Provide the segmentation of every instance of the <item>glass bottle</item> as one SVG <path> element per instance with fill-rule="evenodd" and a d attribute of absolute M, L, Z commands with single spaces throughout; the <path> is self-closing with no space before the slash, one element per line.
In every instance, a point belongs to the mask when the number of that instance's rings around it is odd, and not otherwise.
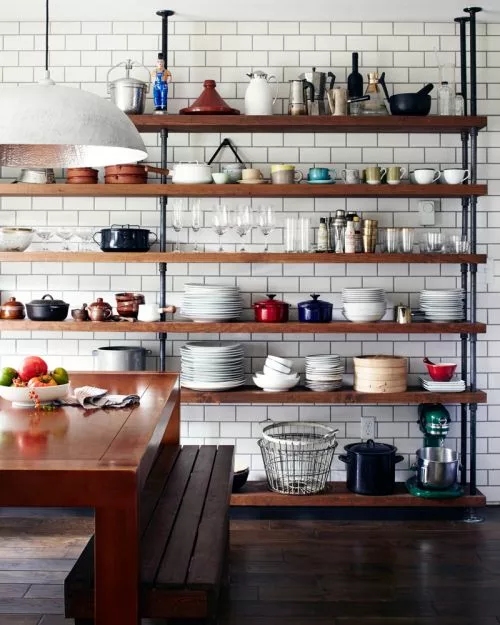
<path fill-rule="evenodd" d="M 465 103 L 464 98 L 462 93 L 457 93 L 455 97 L 455 115 L 459 116 L 463 116 L 465 113 Z"/>
<path fill-rule="evenodd" d="M 368 74 L 369 82 L 365 91 L 365 95 L 370 95 L 370 100 L 362 102 L 362 113 L 366 115 L 387 115 L 388 113 L 385 103 L 384 95 L 381 87 L 379 84 L 379 76 L 378 72 L 372 72 Z"/>
<path fill-rule="evenodd" d="M 455 114 L 454 107 L 453 92 L 447 81 L 442 81 L 440 86 L 438 89 L 438 114 L 440 115 L 447 116 Z"/>
<path fill-rule="evenodd" d="M 320 222 L 318 231 L 317 244 L 317 252 L 328 252 L 328 234 L 326 222 L 326 218 L 320 218 Z"/>
<path fill-rule="evenodd" d="M 344 249 L 345 253 L 355 253 L 355 229 L 354 222 L 353 218 L 348 216 L 347 221 L 345 232 L 345 238 Z"/>
<path fill-rule="evenodd" d="M 335 253 L 344 253 L 345 247 L 344 249 L 346 222 L 345 211 L 341 209 L 338 209 L 333 223 L 333 235 L 334 249 Z"/>
<path fill-rule="evenodd" d="M 172 76 L 170 72 L 165 66 L 165 62 L 162 53 L 159 53 L 157 62 L 155 68 L 152 73 L 153 81 L 153 97 L 155 109 L 155 113 L 160 114 L 164 114 L 167 112 L 168 90 L 168 86 L 172 79 Z"/>

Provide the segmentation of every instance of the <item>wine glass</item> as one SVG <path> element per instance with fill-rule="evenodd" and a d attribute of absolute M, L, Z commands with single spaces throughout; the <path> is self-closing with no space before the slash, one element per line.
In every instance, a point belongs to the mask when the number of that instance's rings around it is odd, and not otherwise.
<path fill-rule="evenodd" d="M 57 237 L 63 241 L 62 251 L 70 251 L 69 242 L 72 237 L 74 233 L 73 229 L 65 227 L 57 228 Z"/>
<path fill-rule="evenodd" d="M 50 228 L 45 227 L 41 227 L 36 229 L 36 233 L 38 237 L 43 243 L 42 248 L 40 248 L 44 251 L 48 251 L 47 243 L 53 235 L 53 230 Z"/>
<path fill-rule="evenodd" d="M 246 234 L 251 230 L 253 224 L 251 207 L 247 205 L 242 205 L 237 208 L 234 214 L 234 229 L 241 238 L 242 240 L 242 245 L 240 249 L 240 253 L 246 251 L 244 245 L 243 239 Z"/>
<path fill-rule="evenodd" d="M 267 237 L 275 228 L 275 217 L 272 206 L 260 206 L 258 214 L 258 221 L 260 229 L 262 233 L 266 239 L 266 244 L 263 252 L 268 252 L 268 244 Z"/>
<path fill-rule="evenodd" d="M 183 227 L 183 217 L 184 209 L 182 200 L 176 199 L 173 206 L 172 221 L 172 226 L 174 230 L 177 234 L 176 243 L 174 250 L 174 252 L 180 252 L 180 233 Z"/>
<path fill-rule="evenodd" d="M 87 227 L 79 227 L 77 231 L 77 236 L 82 243 L 81 248 L 82 251 L 93 251 L 92 245 L 93 241 L 94 229 Z"/>
<path fill-rule="evenodd" d="M 221 243 L 221 236 L 228 230 L 229 226 L 229 213 L 228 209 L 226 205 L 218 205 L 213 208 L 212 217 L 212 227 L 215 232 L 219 238 L 219 252 L 222 252 L 223 250 Z"/>
<path fill-rule="evenodd" d="M 195 244 L 194 247 L 194 251 L 197 252 L 199 251 L 198 247 L 197 234 L 201 228 L 202 222 L 202 215 L 200 201 L 198 198 L 191 203 L 191 228 L 195 234 L 194 239 Z"/>

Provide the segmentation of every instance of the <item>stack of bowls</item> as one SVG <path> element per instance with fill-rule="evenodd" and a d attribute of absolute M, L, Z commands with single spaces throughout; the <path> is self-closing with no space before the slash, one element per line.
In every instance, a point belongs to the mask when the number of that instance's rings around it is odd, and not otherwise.
<path fill-rule="evenodd" d="M 312 391 L 330 391 L 342 388 L 344 368 L 340 355 L 315 355 L 306 357 L 306 381 L 305 385 Z"/>
<path fill-rule="evenodd" d="M 353 322 L 372 322 L 381 320 L 384 316 L 386 311 L 385 291 L 381 288 L 344 288 L 342 294 L 343 314 L 346 319 Z"/>
<path fill-rule="evenodd" d="M 268 392 L 286 391 L 297 385 L 300 379 L 299 373 L 293 371 L 293 362 L 288 359 L 270 355 L 267 358 L 262 372 L 256 372 L 253 379 L 255 385 Z"/>
<path fill-rule="evenodd" d="M 182 314 L 196 322 L 221 322 L 228 321 L 239 318 L 242 308 L 242 304 L 239 289 L 235 286 L 199 284 L 191 283 L 186 283 L 184 296 L 182 302 Z"/>
<path fill-rule="evenodd" d="M 195 390 L 208 390 L 219 391 L 241 386 L 245 383 L 246 377 L 244 370 L 244 351 L 240 343 L 229 341 L 199 341 L 197 342 L 188 342 L 180 348 L 181 362 L 181 386 Z"/>

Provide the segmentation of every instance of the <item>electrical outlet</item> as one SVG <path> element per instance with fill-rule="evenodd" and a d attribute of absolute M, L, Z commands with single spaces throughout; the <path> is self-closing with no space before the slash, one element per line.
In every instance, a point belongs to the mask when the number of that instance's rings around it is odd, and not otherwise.
<path fill-rule="evenodd" d="M 374 439 L 376 435 L 375 434 L 375 425 L 376 421 L 375 417 L 371 416 L 362 416 L 361 419 L 361 427 L 360 436 L 362 440 Z"/>
<path fill-rule="evenodd" d="M 420 219 L 420 226 L 431 226 L 435 225 L 435 215 L 436 203 L 432 200 L 424 200 L 418 202 L 418 207 Z"/>

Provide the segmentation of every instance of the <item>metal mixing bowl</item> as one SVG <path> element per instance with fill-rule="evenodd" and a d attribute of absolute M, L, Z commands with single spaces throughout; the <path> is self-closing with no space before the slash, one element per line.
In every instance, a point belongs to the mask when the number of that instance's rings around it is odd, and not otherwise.
<path fill-rule="evenodd" d="M 456 483 L 458 476 L 458 466 L 459 464 L 457 452 L 449 448 L 435 447 L 427 447 L 417 450 L 417 478 L 420 486 L 425 489 L 434 490 L 445 489 L 452 486 Z"/>

